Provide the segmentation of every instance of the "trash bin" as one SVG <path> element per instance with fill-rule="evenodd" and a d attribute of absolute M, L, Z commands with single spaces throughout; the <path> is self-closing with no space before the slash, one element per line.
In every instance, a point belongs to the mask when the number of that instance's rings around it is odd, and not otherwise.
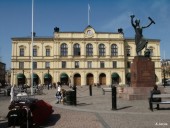
<path fill-rule="evenodd" d="M 68 90 L 70 91 L 66 91 L 66 104 L 69 105 L 73 105 L 74 101 L 74 90 Z"/>
<path fill-rule="evenodd" d="M 7 89 L 7 96 L 10 96 L 11 89 L 9 89 L 11 88 Z"/>

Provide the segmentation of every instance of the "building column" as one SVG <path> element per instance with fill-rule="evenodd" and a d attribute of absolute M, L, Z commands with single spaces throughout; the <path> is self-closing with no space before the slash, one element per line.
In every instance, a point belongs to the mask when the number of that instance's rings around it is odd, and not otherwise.
<path fill-rule="evenodd" d="M 109 42 L 105 45 L 106 57 L 109 58 L 110 58 L 110 50 L 111 46 L 110 48 L 110 42 Z"/>
<path fill-rule="evenodd" d="M 81 58 L 85 58 L 86 54 L 86 47 L 85 42 L 82 42 L 82 45 L 80 45 L 81 57 Z"/>
<path fill-rule="evenodd" d="M 111 84 L 111 71 L 108 71 L 106 75 L 107 80 L 106 78 L 107 82 L 106 80 L 107 83 L 105 84 L 110 86 Z"/>
<path fill-rule="evenodd" d="M 121 80 L 120 84 L 125 84 L 125 80 L 126 82 L 125 77 L 125 72 L 123 71 L 121 71 Z"/>
<path fill-rule="evenodd" d="M 56 42 L 56 45 L 55 45 L 58 50 L 56 50 L 56 58 L 59 58 L 60 52 L 60 42 Z"/>
<path fill-rule="evenodd" d="M 60 72 L 55 71 L 57 72 L 55 73 L 56 77 L 56 82 L 60 82 Z"/>
<path fill-rule="evenodd" d="M 53 82 L 57 83 L 58 82 L 57 79 L 58 75 L 57 77 L 57 71 L 54 70 L 53 75 Z"/>
<path fill-rule="evenodd" d="M 94 83 L 97 83 L 95 84 L 99 83 L 99 75 L 97 70 L 94 74 Z"/>
<path fill-rule="evenodd" d="M 94 53 L 93 54 L 95 58 L 98 58 L 98 43 L 96 41 L 93 46 L 93 51 Z"/>
<path fill-rule="evenodd" d="M 70 42 L 68 45 L 68 58 L 72 58 L 73 54 L 73 42 Z"/>
<path fill-rule="evenodd" d="M 85 73 L 87 72 L 83 71 L 84 72 L 80 73 L 81 77 L 81 86 L 88 84 L 86 82 L 86 77 Z"/>

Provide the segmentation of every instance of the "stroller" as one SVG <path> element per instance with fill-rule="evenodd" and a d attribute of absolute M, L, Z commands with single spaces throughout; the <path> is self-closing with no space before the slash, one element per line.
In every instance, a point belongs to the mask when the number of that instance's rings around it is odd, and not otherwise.
<path fill-rule="evenodd" d="M 53 112 L 52 106 L 42 100 L 40 100 L 32 98 L 29 98 L 25 99 L 20 99 L 12 101 L 9 107 L 9 111 L 7 115 L 8 121 L 8 127 L 15 126 L 20 126 L 20 128 L 37 128 L 44 123 L 44 121 L 48 119 L 49 117 Z"/>

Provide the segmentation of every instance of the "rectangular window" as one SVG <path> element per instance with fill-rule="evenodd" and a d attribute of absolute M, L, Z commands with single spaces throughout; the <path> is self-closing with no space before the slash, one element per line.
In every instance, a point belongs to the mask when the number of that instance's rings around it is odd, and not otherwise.
<path fill-rule="evenodd" d="M 130 68 L 131 64 L 131 62 L 129 60 L 127 63 L 127 68 Z"/>
<path fill-rule="evenodd" d="M 50 56 L 50 49 L 46 49 L 46 56 Z"/>
<path fill-rule="evenodd" d="M 50 62 L 46 62 L 45 64 L 45 68 L 50 68 Z"/>
<path fill-rule="evenodd" d="M 20 56 L 24 56 L 24 48 L 20 48 Z"/>
<path fill-rule="evenodd" d="M 19 62 L 19 69 L 24 69 L 24 62 Z"/>
<path fill-rule="evenodd" d="M 75 68 L 79 68 L 79 61 L 75 61 Z"/>
<path fill-rule="evenodd" d="M 33 62 L 33 69 L 37 69 L 37 62 Z"/>
<path fill-rule="evenodd" d="M 92 61 L 88 61 L 87 64 L 87 66 L 88 68 L 92 68 Z"/>
<path fill-rule="evenodd" d="M 117 61 L 113 61 L 112 64 L 113 64 L 113 68 L 117 68 Z"/>
<path fill-rule="evenodd" d="M 154 56 L 153 51 L 153 49 L 149 49 L 150 53 L 150 56 Z"/>
<path fill-rule="evenodd" d="M 130 49 L 127 49 L 126 52 L 127 52 L 127 56 L 130 56 Z"/>
<path fill-rule="evenodd" d="M 62 68 L 66 68 L 66 61 L 62 61 Z"/>
<path fill-rule="evenodd" d="M 100 61 L 100 68 L 105 68 L 105 65 L 104 61 Z"/>
<path fill-rule="evenodd" d="M 33 56 L 37 56 L 37 49 L 34 48 L 33 51 Z"/>

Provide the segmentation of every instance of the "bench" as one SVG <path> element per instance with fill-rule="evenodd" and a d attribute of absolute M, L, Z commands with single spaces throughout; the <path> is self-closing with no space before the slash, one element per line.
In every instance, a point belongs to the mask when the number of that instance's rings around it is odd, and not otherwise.
<path fill-rule="evenodd" d="M 5 97 L 6 93 L 5 90 L 0 90 L 0 94 L 3 94 Z"/>
<path fill-rule="evenodd" d="M 28 98 L 28 97 L 27 93 L 23 92 L 19 93 L 15 96 L 17 96 L 17 99 L 23 99 L 24 97 L 24 99 Z"/>
<path fill-rule="evenodd" d="M 102 88 L 103 94 L 104 96 L 105 94 L 105 92 L 111 92 L 113 90 L 109 87 L 105 88 Z"/>
<path fill-rule="evenodd" d="M 157 109 L 159 109 L 159 104 L 170 104 L 170 100 L 166 100 L 162 101 L 163 98 L 166 99 L 170 98 L 170 94 L 153 94 L 152 98 L 151 96 L 149 102 L 150 106 L 150 110 L 153 111 L 153 104 L 156 104 L 157 105 Z M 155 98 L 161 98 L 161 101 L 157 101 L 157 102 L 153 100 Z"/>

